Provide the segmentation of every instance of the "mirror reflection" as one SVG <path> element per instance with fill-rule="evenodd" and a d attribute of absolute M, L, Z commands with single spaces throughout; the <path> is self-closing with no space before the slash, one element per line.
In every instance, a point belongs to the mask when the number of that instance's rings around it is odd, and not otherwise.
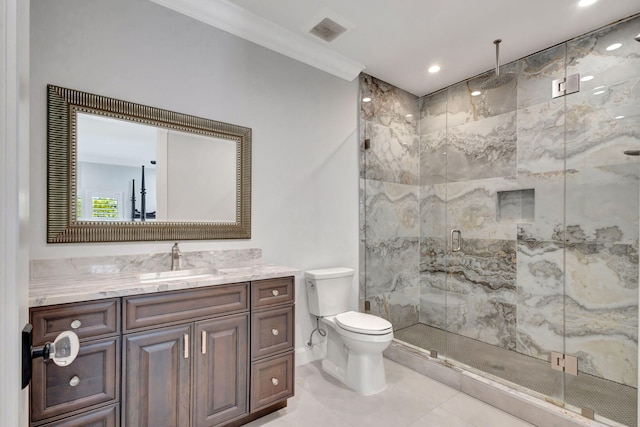
<path fill-rule="evenodd" d="M 77 165 L 76 212 L 78 221 L 194 221 L 235 222 L 236 211 L 237 142 L 203 135 L 192 134 L 113 118 L 78 112 L 77 117 Z"/>

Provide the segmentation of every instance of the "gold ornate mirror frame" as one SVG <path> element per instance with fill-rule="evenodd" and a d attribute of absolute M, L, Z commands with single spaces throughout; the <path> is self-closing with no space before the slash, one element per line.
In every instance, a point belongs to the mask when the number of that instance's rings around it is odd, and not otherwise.
<path fill-rule="evenodd" d="M 186 240 L 235 239 L 247 239 L 251 237 L 251 129 L 234 125 L 74 90 L 48 85 L 47 122 L 48 162 L 47 177 L 47 243 Z M 77 116 L 78 112 L 105 116 L 164 128 L 235 141 L 237 145 L 236 166 L 236 217 L 234 222 L 171 222 L 83 221 L 77 220 L 76 202 L 77 194 Z"/>

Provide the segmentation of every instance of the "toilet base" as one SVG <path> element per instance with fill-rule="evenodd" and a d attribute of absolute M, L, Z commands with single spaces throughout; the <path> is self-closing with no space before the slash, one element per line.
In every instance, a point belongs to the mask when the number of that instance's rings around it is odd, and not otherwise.
<path fill-rule="evenodd" d="M 323 371 L 335 378 L 337 380 L 346 385 L 346 373 L 344 369 L 342 369 L 332 362 L 325 357 L 322 361 L 322 367 Z"/>
<path fill-rule="evenodd" d="M 327 358 L 322 360 L 322 365 L 323 371 L 330 375 L 351 389 L 362 395 L 372 395 L 383 391 L 386 387 L 386 382 L 383 359 L 382 355 L 370 356 L 372 355 L 361 356 L 350 354 L 347 369 L 346 371 L 335 364 Z"/>
<path fill-rule="evenodd" d="M 386 382 L 382 351 L 371 354 L 359 354 L 349 349 L 349 345 L 345 345 L 345 340 L 330 326 L 327 332 L 327 352 L 326 356 L 322 361 L 322 367 L 324 371 L 351 389 L 363 395 L 372 395 L 380 392 L 384 390 L 386 386 Z M 385 349 L 389 344 L 384 344 Z M 352 343 L 354 347 L 357 344 Z"/>
<path fill-rule="evenodd" d="M 370 395 L 378 393 L 382 391 L 386 388 L 386 382 L 383 358 L 381 353 L 373 355 L 359 355 L 350 353 L 348 362 L 346 384 L 359 393 L 365 395 Z"/>

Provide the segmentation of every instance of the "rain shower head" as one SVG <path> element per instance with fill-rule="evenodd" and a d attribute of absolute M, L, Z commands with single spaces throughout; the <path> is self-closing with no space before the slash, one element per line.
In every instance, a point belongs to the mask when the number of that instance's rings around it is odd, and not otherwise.
<path fill-rule="evenodd" d="M 515 73 L 504 73 L 502 74 L 497 74 L 484 82 L 480 86 L 481 90 L 487 90 L 496 88 L 505 85 L 509 83 L 515 79 Z"/>
<path fill-rule="evenodd" d="M 508 73 L 500 74 L 499 65 L 499 45 L 502 41 L 501 38 L 493 41 L 496 47 L 496 63 L 495 76 L 491 77 L 487 80 L 481 84 L 480 89 L 483 90 L 493 89 L 504 85 L 514 80 L 516 76 L 514 73 Z"/>

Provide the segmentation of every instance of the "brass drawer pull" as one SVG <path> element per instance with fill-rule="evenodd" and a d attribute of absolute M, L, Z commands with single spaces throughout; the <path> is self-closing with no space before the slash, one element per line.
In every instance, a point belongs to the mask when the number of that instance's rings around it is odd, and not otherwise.
<path fill-rule="evenodd" d="M 71 328 L 76 329 L 80 328 L 81 324 L 82 324 L 80 320 L 75 320 L 71 322 Z"/>
<path fill-rule="evenodd" d="M 275 328 L 271 330 L 272 335 L 277 336 L 279 335 L 279 330 Z"/>
<path fill-rule="evenodd" d="M 277 386 L 279 384 L 279 380 L 276 378 L 272 378 L 271 381 L 274 386 Z"/>
<path fill-rule="evenodd" d="M 78 376 L 74 376 L 70 379 L 69 384 L 72 387 L 76 387 L 80 382 L 80 380 Z"/>
<path fill-rule="evenodd" d="M 279 291 L 277 289 L 273 289 L 271 292 L 273 296 L 277 296 L 279 295 Z"/>

